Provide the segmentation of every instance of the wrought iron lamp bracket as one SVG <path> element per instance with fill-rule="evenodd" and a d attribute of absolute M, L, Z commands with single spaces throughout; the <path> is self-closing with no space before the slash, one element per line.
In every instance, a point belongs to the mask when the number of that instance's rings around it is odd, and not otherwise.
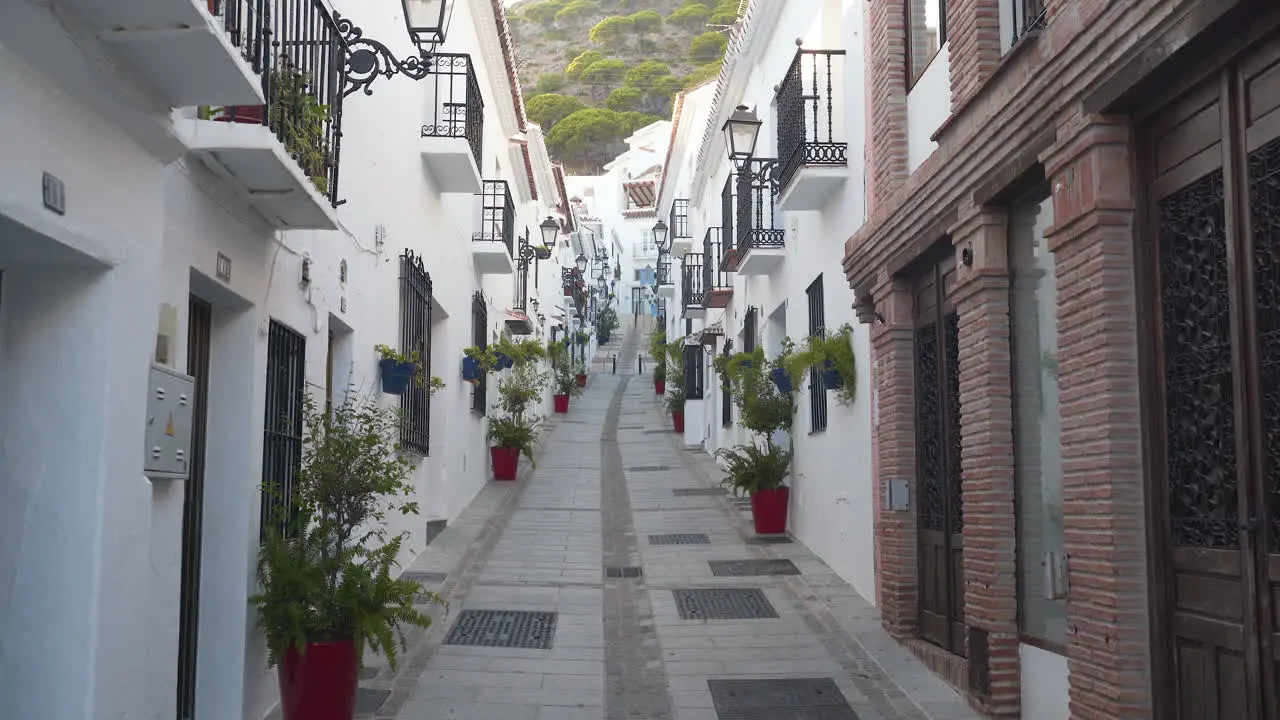
<path fill-rule="evenodd" d="M 762 183 L 768 183 L 775 193 L 779 190 L 781 175 L 781 166 L 776 158 L 749 158 L 738 172 L 748 174 L 753 182 Z"/>
<path fill-rule="evenodd" d="M 399 61 L 387 46 L 380 42 L 364 37 L 363 30 L 355 25 L 348 19 L 335 12 L 334 19 L 346 52 L 342 60 L 342 94 L 344 98 L 361 89 L 367 96 L 372 94 L 371 84 L 380 77 L 390 78 L 399 74 L 414 80 L 423 80 L 431 71 L 433 54 L 419 46 L 419 54 Z"/>

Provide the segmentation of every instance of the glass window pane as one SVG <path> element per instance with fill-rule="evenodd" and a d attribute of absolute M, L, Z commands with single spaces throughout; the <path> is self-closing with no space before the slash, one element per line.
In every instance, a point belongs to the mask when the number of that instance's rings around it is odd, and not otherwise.
<path fill-rule="evenodd" d="M 1010 257 L 1012 272 L 1011 304 L 1014 398 L 1019 607 L 1022 634 L 1051 643 L 1066 645 L 1062 504 L 1062 471 L 1057 363 L 1055 256 L 1049 252 L 1044 234 L 1053 222 L 1052 199 L 1016 205 L 1011 216 Z"/>
<path fill-rule="evenodd" d="M 943 4 L 946 0 L 907 0 L 908 38 L 908 87 L 914 85 L 938 51 L 945 39 Z"/>

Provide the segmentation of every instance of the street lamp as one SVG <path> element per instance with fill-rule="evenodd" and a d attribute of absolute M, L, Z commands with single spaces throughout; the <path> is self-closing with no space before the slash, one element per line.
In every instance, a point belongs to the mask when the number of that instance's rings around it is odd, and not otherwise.
<path fill-rule="evenodd" d="M 344 97 L 362 89 L 367 96 L 372 94 L 371 85 L 379 76 L 389 78 L 399 73 L 414 80 L 422 80 L 429 74 L 436 47 L 444 42 L 453 9 L 453 0 L 401 0 L 407 31 L 418 50 L 418 54 L 398 61 L 385 44 L 365 37 L 363 31 L 349 20 L 334 12 L 334 19 L 346 49 L 342 71 L 342 91 Z"/>
<path fill-rule="evenodd" d="M 671 248 L 667 242 L 668 234 L 668 227 L 664 221 L 659 219 L 652 228 L 654 235 L 656 244 L 661 252 L 666 252 Z"/>
<path fill-rule="evenodd" d="M 584 273 L 588 262 L 584 254 L 579 254 L 575 260 L 575 264 L 578 270 L 579 274 Z"/>
<path fill-rule="evenodd" d="M 753 111 L 749 110 L 746 105 L 739 105 L 731 116 L 726 121 L 722 129 L 725 136 L 726 146 L 729 158 L 735 165 L 741 168 L 755 153 L 755 148 L 762 123 Z"/>
<path fill-rule="evenodd" d="M 559 225 L 552 216 L 548 215 L 546 219 L 539 225 L 543 246 L 549 248 L 553 247 L 559 231 Z"/>

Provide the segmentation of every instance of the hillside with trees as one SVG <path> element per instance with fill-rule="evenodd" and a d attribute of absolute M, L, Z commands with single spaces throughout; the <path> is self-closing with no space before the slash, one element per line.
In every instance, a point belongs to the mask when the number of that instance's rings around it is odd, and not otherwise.
<path fill-rule="evenodd" d="M 508 9 L 528 116 L 543 127 L 551 156 L 575 173 L 594 173 L 626 148 L 623 138 L 652 122 L 670 117 L 673 97 L 678 92 L 715 77 L 719 73 L 730 27 L 737 21 L 745 0 L 527 0 Z"/>

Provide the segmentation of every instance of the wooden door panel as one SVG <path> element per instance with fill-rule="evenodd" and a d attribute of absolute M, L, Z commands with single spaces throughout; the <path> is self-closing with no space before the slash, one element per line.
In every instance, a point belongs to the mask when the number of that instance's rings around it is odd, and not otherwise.
<path fill-rule="evenodd" d="M 1240 654 L 1224 652 L 1219 648 L 1179 638 L 1175 650 L 1179 673 L 1179 709 L 1181 717 L 1187 720 L 1240 720 L 1249 716 L 1246 701 L 1249 690 L 1244 660 Z"/>

